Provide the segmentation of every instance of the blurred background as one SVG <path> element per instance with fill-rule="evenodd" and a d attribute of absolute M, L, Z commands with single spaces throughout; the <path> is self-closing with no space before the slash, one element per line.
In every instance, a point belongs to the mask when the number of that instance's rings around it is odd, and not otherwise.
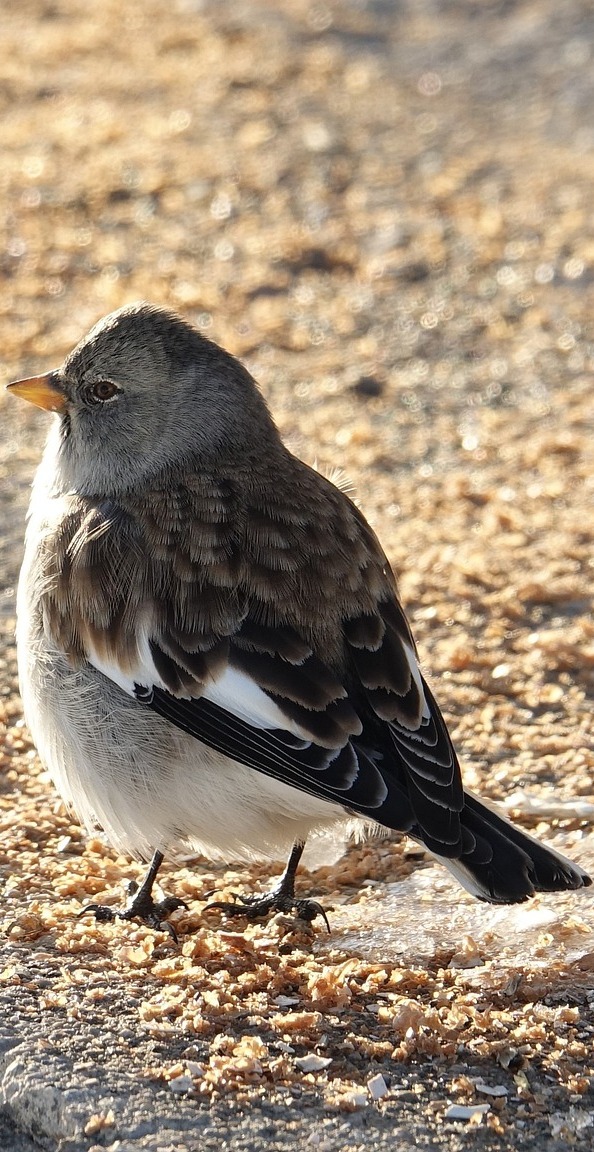
<path fill-rule="evenodd" d="M 592 608 L 594 516 L 594 7 L 584 0 L 48 0 L 0 4 L 0 381 L 52 369 L 100 316 L 139 297 L 174 308 L 244 361 L 259 381 L 289 446 L 325 471 L 341 468 L 396 568 L 424 667 L 450 724 L 468 784 L 505 804 L 514 817 L 592 870 L 594 635 Z M 415 1086 L 409 1110 L 424 1147 L 448 1100 L 474 1100 L 468 1067 L 504 1080 L 515 1104 L 484 1121 L 482 1147 L 491 1149 L 520 1117 L 505 1146 L 534 1151 L 562 1131 L 585 1147 L 594 1122 L 589 1001 L 594 948 L 592 891 L 516 909 L 484 910 L 416 851 L 390 840 L 352 848 L 342 864 L 301 878 L 333 910 L 331 938 L 320 934 L 285 988 L 257 965 L 285 963 L 267 924 L 241 954 L 260 1012 L 277 1013 L 279 989 L 322 1013 L 337 1009 L 345 1031 L 322 1037 L 335 1074 L 358 1086 L 378 1066 L 397 1084 Z M 135 1082 L 109 1080 L 109 1091 L 149 1115 L 173 1094 L 146 1084 L 157 1055 L 165 1068 L 178 1058 L 194 1029 L 200 1059 L 220 1027 L 221 923 L 202 911 L 207 890 L 245 887 L 246 874 L 201 866 L 164 871 L 166 885 L 192 903 L 181 930 L 183 957 L 142 926 L 92 925 L 76 916 L 98 894 L 116 900 L 131 863 L 82 833 L 58 801 L 23 728 L 13 640 L 16 585 L 30 484 L 49 418 L 0 391 L 0 862 L 7 957 L 23 967 L 2 971 L 2 1019 L 20 1020 L 26 1053 L 39 1035 L 39 1061 L 25 1064 L 43 1083 L 36 1123 L 45 1133 L 58 1074 L 46 1040 L 80 1056 L 102 1084 L 111 1040 Z M 390 1011 L 365 1000 L 369 971 L 357 957 L 371 957 L 379 986 L 394 962 Z M 310 990 L 333 987 L 337 956 L 355 976 L 353 1002 Z M 208 968 L 214 1007 L 183 996 L 175 981 L 205 979 Z M 34 962 L 63 999 L 25 999 Z M 130 989 L 146 991 L 149 974 L 154 995 L 140 1026 Z M 386 1105 L 386 1141 L 406 1108 L 406 1093 Z M 416 1003 L 443 1004 L 445 1036 Z M 247 983 L 224 1027 L 242 1029 Z M 94 1017 L 84 987 L 103 980 Z M 325 1094 L 296 1077 L 312 1108 Z M 274 868 L 250 869 L 249 883 L 266 884 Z M 346 1032 L 359 1064 L 342 1065 Z M 345 1149 L 344 1123 L 335 1142 L 315 1145 Z M 61 1071 L 68 1093 L 81 1074 Z M 14 1100 L 27 1100 L 18 1071 Z M 299 1051 L 319 1041 L 314 1027 Z M 415 1001 L 400 1012 L 401 992 Z"/>
<path fill-rule="evenodd" d="M 594 11 L 579 0 L 278 0 L 128 0 L 25 0 L 0 10 L 0 222 L 0 376 L 4 379 L 52 368 L 100 315 L 141 297 L 175 308 L 245 361 L 260 383 L 292 448 L 324 469 L 343 468 L 397 568 L 428 672 L 442 677 L 441 693 L 473 770 L 491 766 L 485 784 L 497 793 L 499 775 L 535 785 L 559 780 L 569 794 L 591 790 L 592 741 L 585 699 L 592 686 L 592 412 L 594 225 Z M 2 618 L 9 638 L 28 487 L 45 428 L 45 417 L 3 396 L 0 404 Z"/>

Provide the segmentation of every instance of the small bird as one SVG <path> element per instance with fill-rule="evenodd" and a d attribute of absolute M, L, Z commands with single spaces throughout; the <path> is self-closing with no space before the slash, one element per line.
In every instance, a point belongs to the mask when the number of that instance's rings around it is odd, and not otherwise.
<path fill-rule="evenodd" d="M 291 454 L 282 442 L 257 384 L 240 362 L 172 312 L 142 302 L 116 311 L 99 322 L 54 372 L 7 385 L 11 392 L 55 414 L 32 493 L 18 600 L 17 645 L 24 712 L 41 758 L 63 797 L 89 828 L 99 824 L 116 847 L 150 863 L 144 881 L 121 910 L 98 904 L 86 908 L 102 920 L 137 917 L 158 928 L 182 902 L 172 897 L 154 900 L 153 884 L 164 855 L 183 845 L 221 861 L 289 858 L 284 873 L 272 892 L 213 904 L 228 915 L 262 916 L 278 908 L 311 920 L 325 912 L 316 901 L 295 897 L 295 875 L 306 839 L 311 834 L 396 829 L 424 845 L 477 898 L 496 903 L 519 903 L 539 891 L 578 889 L 592 882 L 581 868 L 528 835 L 463 788 L 459 764 L 442 716 L 422 673 L 391 568 L 374 533 L 355 504 L 328 480 Z"/>

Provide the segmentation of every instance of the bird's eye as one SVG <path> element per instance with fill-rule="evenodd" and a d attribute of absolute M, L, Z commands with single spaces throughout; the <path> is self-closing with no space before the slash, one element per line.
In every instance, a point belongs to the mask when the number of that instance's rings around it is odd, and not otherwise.
<path fill-rule="evenodd" d="M 112 399 L 120 390 L 115 384 L 107 380 L 96 381 L 87 391 L 86 396 L 89 403 L 103 403 Z"/>

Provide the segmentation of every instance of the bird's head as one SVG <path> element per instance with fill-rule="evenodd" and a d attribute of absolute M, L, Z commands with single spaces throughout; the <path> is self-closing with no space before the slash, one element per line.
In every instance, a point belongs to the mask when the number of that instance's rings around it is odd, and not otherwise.
<path fill-rule="evenodd" d="M 11 392 L 59 416 L 51 438 L 62 487 L 85 493 L 108 495 L 136 488 L 142 482 L 153 481 L 164 471 L 190 466 L 207 469 L 233 459 L 247 462 L 276 440 L 276 432 L 264 401 L 249 373 L 238 361 L 175 314 L 144 302 L 120 309 L 104 318 L 82 339 L 57 370 L 7 385 Z"/>

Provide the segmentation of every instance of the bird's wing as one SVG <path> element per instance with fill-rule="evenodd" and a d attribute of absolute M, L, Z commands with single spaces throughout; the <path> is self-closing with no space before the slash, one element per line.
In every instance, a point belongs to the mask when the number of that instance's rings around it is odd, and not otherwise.
<path fill-rule="evenodd" d="M 419 671 L 412 648 L 406 645 L 398 663 L 398 691 L 388 685 L 391 669 L 379 671 L 385 657 L 379 654 L 377 666 L 368 648 L 349 649 L 354 663 L 364 664 L 367 683 L 350 692 L 336 675 L 295 636 L 295 650 L 302 648 L 299 660 L 289 658 L 288 630 L 280 641 L 279 630 L 254 625 L 249 616 L 231 642 L 227 669 L 198 695 L 182 696 L 154 683 L 134 686 L 135 697 L 173 723 L 223 753 L 294 786 L 340 803 L 389 827 L 406 831 L 419 830 L 430 849 L 444 856 L 460 849 L 459 811 L 463 803 L 457 762 L 443 719 Z M 409 691 L 423 698 L 421 722 L 413 727 L 405 721 Z M 385 642 L 388 649 L 395 645 L 393 636 Z M 249 634 L 249 649 L 241 644 Z"/>
<path fill-rule="evenodd" d="M 458 765 L 442 716 L 420 672 L 413 642 L 385 556 L 367 523 L 345 495 L 305 467 L 296 473 L 297 490 L 269 491 L 266 501 L 239 496 L 231 483 L 190 480 L 173 492 L 149 494 L 142 508 L 80 501 L 47 552 L 54 567 L 45 597 L 46 627 L 72 659 L 86 660 L 139 701 L 214 748 L 277 779 L 368 816 L 389 827 L 416 831 L 433 851 L 452 856 L 460 850 L 459 812 L 464 802 Z"/>

